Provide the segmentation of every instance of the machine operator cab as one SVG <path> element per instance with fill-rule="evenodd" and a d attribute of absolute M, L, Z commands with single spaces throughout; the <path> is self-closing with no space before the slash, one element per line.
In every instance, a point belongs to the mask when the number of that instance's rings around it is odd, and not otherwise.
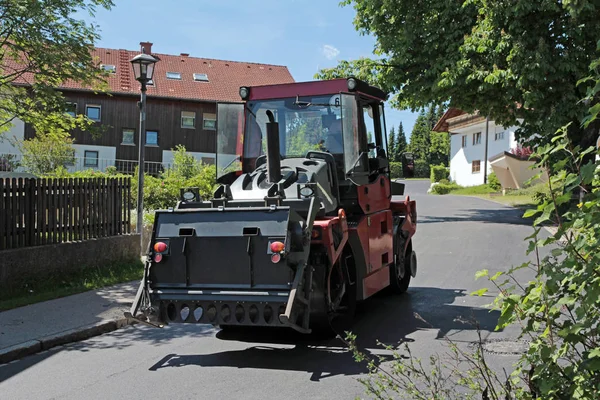
<path fill-rule="evenodd" d="M 341 197 L 361 186 L 375 182 L 382 174 L 389 177 L 389 162 L 387 156 L 386 132 L 383 103 L 388 98 L 386 93 L 355 78 L 342 79 L 240 88 L 240 95 L 245 104 L 219 104 L 217 128 L 217 178 L 219 182 L 229 184 L 242 174 L 249 174 L 265 162 L 267 147 L 266 133 L 270 115 L 277 123 L 279 134 L 279 152 L 282 160 L 293 159 L 319 158 L 323 153 L 332 155 L 335 165 L 336 182 Z"/>

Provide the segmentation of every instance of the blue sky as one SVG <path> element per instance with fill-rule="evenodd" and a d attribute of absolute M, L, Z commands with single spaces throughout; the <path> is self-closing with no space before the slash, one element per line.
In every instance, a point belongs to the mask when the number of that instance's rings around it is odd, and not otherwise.
<path fill-rule="evenodd" d="M 153 42 L 153 52 L 171 54 L 188 53 L 192 56 L 282 65 L 287 66 L 296 81 L 312 80 L 315 73 L 321 68 L 336 66 L 338 60 L 371 56 L 375 41 L 372 37 L 360 35 L 353 26 L 354 10 L 351 6 L 341 7 L 338 0 L 237 0 L 199 1 L 185 0 L 169 1 L 151 0 L 139 1 L 115 0 L 115 7 L 110 11 L 98 10 L 94 22 L 99 25 L 102 38 L 96 45 L 103 47 L 137 50 L 141 41 Z M 408 111 L 393 110 L 387 106 L 386 111 L 387 126 L 398 126 L 401 120 L 408 137 L 417 115 Z"/>

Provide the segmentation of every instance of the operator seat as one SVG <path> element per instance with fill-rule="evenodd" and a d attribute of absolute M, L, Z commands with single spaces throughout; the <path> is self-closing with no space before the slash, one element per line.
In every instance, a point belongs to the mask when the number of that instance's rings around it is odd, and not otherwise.
<path fill-rule="evenodd" d="M 257 163 L 257 159 L 263 155 L 262 143 L 263 139 L 263 132 L 257 121 L 253 119 L 249 122 L 248 133 L 244 145 L 244 172 L 246 173 L 254 171 L 258 167 Z"/>
<path fill-rule="evenodd" d="M 326 151 L 330 153 L 334 158 L 336 165 L 336 172 L 338 176 L 338 179 L 344 179 L 344 151 L 342 133 L 342 119 L 336 119 L 329 125 L 328 132 L 326 139 L 325 147 Z"/>
<path fill-rule="evenodd" d="M 329 131 L 326 140 L 325 146 L 328 151 L 333 154 L 343 154 L 343 146 L 342 133 L 341 120 L 334 120 L 329 127 Z"/>

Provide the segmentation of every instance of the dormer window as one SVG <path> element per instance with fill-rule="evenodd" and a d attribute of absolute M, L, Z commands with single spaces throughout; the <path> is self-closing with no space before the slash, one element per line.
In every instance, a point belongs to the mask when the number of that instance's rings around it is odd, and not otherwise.
<path fill-rule="evenodd" d="M 193 75 L 194 81 L 201 81 L 208 82 L 208 78 L 207 74 L 195 73 Z"/>
<path fill-rule="evenodd" d="M 101 64 L 101 69 L 102 69 L 111 73 L 116 73 L 116 66 L 114 65 L 109 65 Z"/>
<path fill-rule="evenodd" d="M 172 79 L 181 80 L 181 73 L 179 72 L 167 72 L 166 75 L 167 79 Z"/>

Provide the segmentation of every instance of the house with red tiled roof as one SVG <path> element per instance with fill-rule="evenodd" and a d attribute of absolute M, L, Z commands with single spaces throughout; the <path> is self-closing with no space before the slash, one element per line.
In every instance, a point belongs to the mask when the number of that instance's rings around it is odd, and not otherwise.
<path fill-rule="evenodd" d="M 172 150 L 178 145 L 184 145 L 187 151 L 207 163 L 213 163 L 216 146 L 217 116 L 217 103 L 241 102 L 239 95 L 240 86 L 264 85 L 295 82 L 286 66 L 193 57 L 185 53 L 175 55 L 152 53 L 152 43 L 140 42 L 141 51 L 158 57 L 160 61 L 156 64 L 152 82 L 148 85 L 147 94 L 145 145 L 146 170 L 152 172 L 172 160 Z M 139 112 L 140 84 L 135 80 L 130 60 L 140 52 L 120 49 L 96 48 L 92 54 L 98 58 L 101 67 L 110 72 L 107 82 L 110 88 L 108 94 L 97 94 L 88 88 L 68 82 L 59 88 L 70 103 L 68 112 L 83 114 L 105 128 L 104 133 L 96 139 L 88 133 L 75 130 L 72 134 L 74 138 L 77 163 L 70 169 L 95 168 L 102 170 L 113 165 L 122 171 L 133 171 L 138 160 Z M 6 136 L 17 138 L 30 138 L 35 136 L 34 128 L 15 120 L 15 125 Z M 12 153 L 16 150 L 5 140 L 0 146 L 0 154 Z M 24 76 L 22 83 L 26 85 L 28 76 Z"/>

